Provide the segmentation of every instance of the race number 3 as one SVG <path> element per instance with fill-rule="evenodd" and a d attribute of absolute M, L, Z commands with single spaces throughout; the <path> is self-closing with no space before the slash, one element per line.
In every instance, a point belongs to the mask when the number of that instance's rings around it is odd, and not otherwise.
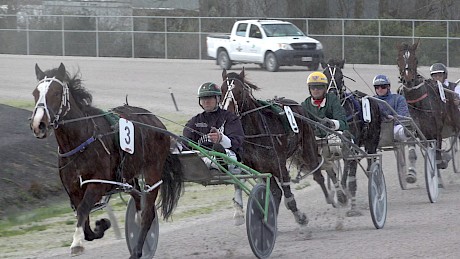
<path fill-rule="evenodd" d="M 134 128 L 133 123 L 125 119 L 121 118 L 119 120 L 119 130 L 120 148 L 126 152 L 132 154 L 134 153 Z"/>

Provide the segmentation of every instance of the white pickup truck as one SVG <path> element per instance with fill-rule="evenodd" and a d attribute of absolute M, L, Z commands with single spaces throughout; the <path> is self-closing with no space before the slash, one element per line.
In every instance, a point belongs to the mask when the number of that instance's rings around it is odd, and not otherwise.
<path fill-rule="evenodd" d="M 291 23 L 285 21 L 273 20 L 242 20 L 235 23 L 230 34 L 212 35 L 207 36 L 207 53 L 209 57 L 216 59 L 216 63 L 223 69 L 230 69 L 233 64 L 242 63 L 256 63 L 265 68 L 269 71 L 274 72 L 278 70 L 280 66 L 290 66 L 295 65 L 302 66 L 306 66 L 311 70 L 317 70 L 324 57 L 321 43 L 317 40 L 306 36 L 300 29 Z"/>

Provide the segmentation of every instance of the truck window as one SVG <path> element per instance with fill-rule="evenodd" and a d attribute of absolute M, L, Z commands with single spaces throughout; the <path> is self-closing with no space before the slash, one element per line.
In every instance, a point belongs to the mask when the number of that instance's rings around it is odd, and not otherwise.
<path fill-rule="evenodd" d="M 252 24 L 250 28 L 249 37 L 252 38 L 257 38 L 261 39 L 262 37 L 261 31 L 260 30 L 258 26 L 253 24 Z"/>
<path fill-rule="evenodd" d="M 269 37 L 277 37 L 296 36 L 304 36 L 304 34 L 302 31 L 292 24 L 266 24 L 262 25 L 262 27 L 265 31 L 266 36 Z"/>
<path fill-rule="evenodd" d="M 240 23 L 237 28 L 236 35 L 239 36 L 243 36 L 243 38 L 246 34 L 247 26 L 249 24 L 245 23 Z"/>

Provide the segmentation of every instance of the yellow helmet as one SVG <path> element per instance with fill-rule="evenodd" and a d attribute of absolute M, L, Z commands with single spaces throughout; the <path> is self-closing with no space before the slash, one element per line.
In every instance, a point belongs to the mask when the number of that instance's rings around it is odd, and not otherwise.
<path fill-rule="evenodd" d="M 328 80 L 326 76 L 321 72 L 314 72 L 310 74 L 307 79 L 307 84 L 308 86 L 313 85 L 322 85 L 327 86 L 328 82 Z"/>

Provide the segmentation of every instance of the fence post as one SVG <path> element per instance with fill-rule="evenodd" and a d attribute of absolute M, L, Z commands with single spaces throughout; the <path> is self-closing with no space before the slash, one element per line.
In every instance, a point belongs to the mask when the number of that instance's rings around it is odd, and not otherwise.
<path fill-rule="evenodd" d="M 99 57 L 99 35 L 98 24 L 98 20 L 99 20 L 97 16 L 95 17 L 96 19 L 96 29 L 95 27 L 96 31 L 96 57 Z"/>
<path fill-rule="evenodd" d="M 134 31 L 134 16 L 131 16 L 131 36 L 132 52 L 132 58 L 136 57 L 135 56 L 135 45 L 134 34 L 135 36 Z"/>
<path fill-rule="evenodd" d="M 169 58 L 168 57 L 168 53 L 167 46 L 168 43 L 167 38 L 167 19 L 165 16 L 164 21 L 165 25 L 164 29 L 165 41 L 165 59 Z"/>
<path fill-rule="evenodd" d="M 199 25 L 198 23 L 199 27 L 198 39 L 199 49 L 199 60 L 202 60 L 202 34 L 201 21 L 201 17 L 199 17 L 198 19 Z"/>
<path fill-rule="evenodd" d="M 378 23 L 378 64 L 381 65 L 381 22 L 379 18 Z"/>
<path fill-rule="evenodd" d="M 447 26 L 446 37 L 446 48 L 447 64 L 446 64 L 448 68 L 450 66 L 450 62 L 449 47 L 449 21 L 446 21 L 447 25 L 446 28 Z"/>
<path fill-rule="evenodd" d="M 64 21 L 65 17 L 62 15 L 60 15 L 61 19 L 61 33 L 62 41 L 61 39 L 62 43 L 62 56 L 65 56 L 66 55 L 65 50 L 65 28 Z"/>
<path fill-rule="evenodd" d="M 30 34 L 29 29 L 29 15 L 26 14 L 25 17 L 26 15 L 26 39 L 27 51 L 27 55 L 30 55 L 30 40 L 29 36 L 30 38 L 29 32 Z"/>

